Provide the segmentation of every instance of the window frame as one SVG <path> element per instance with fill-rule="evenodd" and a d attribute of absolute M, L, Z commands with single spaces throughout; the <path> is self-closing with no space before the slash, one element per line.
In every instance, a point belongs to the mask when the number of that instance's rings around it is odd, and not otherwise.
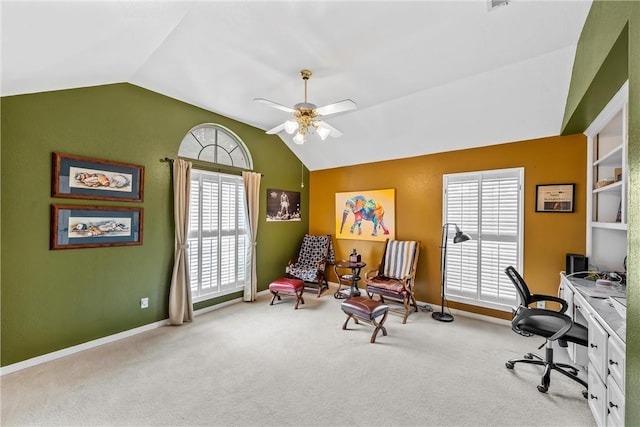
<path fill-rule="evenodd" d="M 486 260 L 498 265 L 483 274 L 483 252 L 489 244 L 496 246 L 499 254 L 501 243 L 515 243 L 515 262 L 508 262 L 523 274 L 524 222 L 524 167 L 447 174 L 443 174 L 443 223 L 456 223 L 462 231 L 470 235 L 473 241 L 453 245 L 450 240 L 447 246 L 447 257 L 445 295 L 448 300 L 476 306 L 510 312 L 517 303 L 516 290 L 505 274 L 501 260 Z M 515 221 L 516 232 L 515 236 L 507 232 L 502 235 L 499 231 L 492 233 L 484 233 L 487 226 L 483 221 L 483 207 L 497 206 L 488 202 L 483 205 L 483 181 L 500 179 L 504 181 L 517 179 L 517 205 L 515 209 L 518 215 Z M 472 182 L 477 179 L 477 202 L 475 206 L 476 222 L 466 211 L 458 216 L 453 216 L 448 199 L 448 193 L 451 182 Z M 495 297 L 487 299 L 482 294 L 483 276 L 492 275 L 497 278 Z M 464 265 L 465 257 L 476 264 L 465 272 Z M 468 291 L 473 281 L 469 278 L 475 273 L 475 296 Z M 458 279 L 458 290 L 448 284 L 453 279 Z M 447 239 L 451 239 L 455 232 L 455 227 L 450 227 Z M 491 218 L 491 214 L 487 211 L 484 216 Z M 498 206 L 503 201 L 499 197 Z M 467 290 L 459 290 L 466 286 Z M 463 207 L 468 211 L 468 205 Z M 505 296 L 501 297 L 502 290 Z M 509 223 L 506 219 L 503 223 Z M 509 252 L 508 248 L 503 252 Z"/>
<path fill-rule="evenodd" d="M 253 170 L 253 162 L 251 154 L 247 147 L 240 137 L 227 127 L 214 123 L 203 123 L 193 127 L 186 133 L 181 142 L 178 153 L 179 157 L 198 161 L 206 164 L 224 166 L 241 170 Z M 226 148 L 220 143 L 220 133 L 236 146 Z M 235 164 L 231 153 L 237 150 L 241 155 L 242 164 Z M 194 143 L 199 146 L 197 156 L 188 155 L 192 149 Z M 224 152 L 227 156 L 224 158 L 228 161 L 222 161 L 220 154 Z M 196 135 L 200 130 L 203 134 L 200 138 Z"/>
<path fill-rule="evenodd" d="M 236 175 L 210 171 L 202 169 L 192 169 L 191 182 L 189 222 L 187 241 L 189 246 L 188 253 L 188 262 L 190 274 L 190 286 L 193 303 L 204 301 L 242 291 L 250 277 L 249 253 L 251 246 L 251 239 L 245 203 L 246 199 L 243 178 Z M 217 213 L 214 217 L 216 224 L 206 231 L 202 224 L 204 220 L 203 204 L 204 194 L 202 189 L 204 182 L 216 182 Z M 203 282 L 203 271 L 203 239 L 215 240 L 215 260 L 210 263 L 210 268 L 215 269 L 215 278 L 210 283 L 211 291 L 206 291 Z M 233 227 L 222 225 L 229 211 L 224 212 L 220 211 L 224 190 L 230 183 L 235 190 L 233 213 Z M 229 237 L 233 237 L 233 284 L 224 283 L 222 272 L 226 271 L 223 258 L 229 252 L 223 248 L 224 243 L 229 243 Z M 194 203 L 198 205 L 198 211 L 193 211 Z M 193 226 L 195 216 L 198 225 Z M 199 200 L 193 199 L 194 193 Z M 245 247 L 243 252 L 241 244 Z"/>

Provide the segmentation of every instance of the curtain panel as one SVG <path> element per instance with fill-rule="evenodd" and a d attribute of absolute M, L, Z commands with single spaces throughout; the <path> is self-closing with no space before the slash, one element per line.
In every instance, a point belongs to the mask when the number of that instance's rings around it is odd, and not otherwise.
<path fill-rule="evenodd" d="M 184 322 L 189 322 L 193 320 L 193 310 L 188 263 L 188 249 L 187 241 L 189 210 L 190 187 L 192 163 L 181 159 L 176 159 L 173 164 L 174 215 L 175 231 L 174 263 L 169 296 L 169 319 L 171 325 L 180 325 Z"/>
<path fill-rule="evenodd" d="M 257 235 L 259 216 L 259 198 L 261 174 L 253 172 L 243 171 L 242 173 L 247 201 L 246 206 L 249 223 L 250 235 L 251 240 L 250 249 L 251 253 L 249 258 L 251 275 L 244 288 L 243 301 L 250 302 L 256 300 L 257 288 L 257 276 L 256 259 Z"/>

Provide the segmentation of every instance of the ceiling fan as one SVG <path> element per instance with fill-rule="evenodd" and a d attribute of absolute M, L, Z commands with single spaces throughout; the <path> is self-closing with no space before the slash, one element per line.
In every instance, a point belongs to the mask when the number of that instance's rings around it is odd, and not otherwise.
<path fill-rule="evenodd" d="M 350 99 L 346 99 L 326 106 L 319 107 L 307 101 L 307 83 L 313 72 L 307 69 L 304 69 L 299 72 L 304 82 L 304 102 L 296 104 L 293 108 L 262 98 L 255 98 L 254 101 L 265 104 L 277 109 L 293 114 L 293 118 L 265 132 L 268 134 L 277 134 L 283 130 L 289 134 L 297 133 L 293 138 L 294 143 L 299 144 L 303 144 L 306 140 L 306 135 L 317 133 L 323 141 L 329 136 L 338 137 L 343 136 L 342 132 L 320 119 L 326 116 L 356 109 L 356 103 Z"/>

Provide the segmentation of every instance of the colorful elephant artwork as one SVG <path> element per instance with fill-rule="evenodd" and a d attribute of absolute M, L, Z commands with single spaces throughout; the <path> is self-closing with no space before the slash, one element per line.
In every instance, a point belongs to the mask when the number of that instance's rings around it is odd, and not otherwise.
<path fill-rule="evenodd" d="M 372 198 L 368 200 L 362 195 L 358 195 L 347 199 L 342 216 L 342 220 L 340 228 L 340 233 L 342 234 L 345 223 L 350 213 L 353 213 L 353 223 L 348 232 L 352 234 L 357 230 L 358 236 L 362 235 L 362 220 L 373 222 L 372 236 L 377 236 L 378 230 L 381 227 L 384 235 L 388 235 L 389 231 L 384 223 L 384 206 Z"/>

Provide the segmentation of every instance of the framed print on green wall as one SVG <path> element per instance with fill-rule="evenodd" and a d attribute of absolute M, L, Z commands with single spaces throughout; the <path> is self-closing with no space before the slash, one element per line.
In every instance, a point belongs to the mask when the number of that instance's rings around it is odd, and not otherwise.
<path fill-rule="evenodd" d="M 92 158 L 54 152 L 53 156 L 52 197 L 76 198 L 85 199 L 143 202 L 144 166 L 120 162 Z"/>
<path fill-rule="evenodd" d="M 143 217 L 143 207 L 135 207 L 90 206 L 80 205 L 55 205 L 51 206 L 51 232 L 50 249 L 63 249 L 137 245 L 142 245 Z"/>

